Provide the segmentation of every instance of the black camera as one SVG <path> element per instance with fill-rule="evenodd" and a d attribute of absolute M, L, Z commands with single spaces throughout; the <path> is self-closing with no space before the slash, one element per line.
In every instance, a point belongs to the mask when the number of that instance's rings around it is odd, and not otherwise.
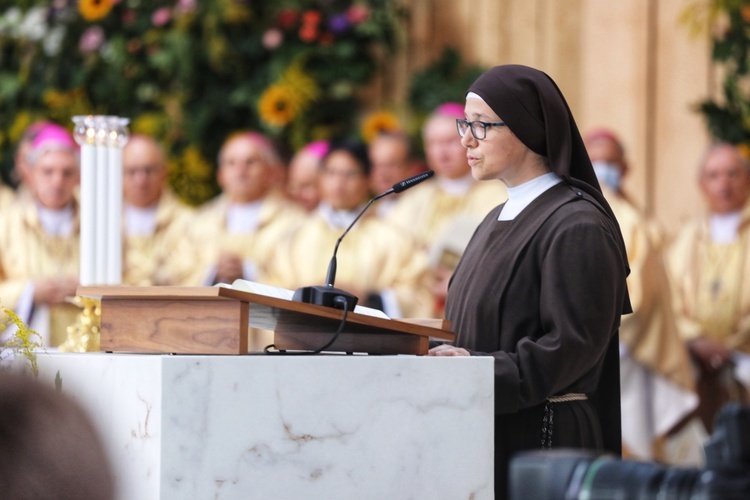
<path fill-rule="evenodd" d="M 510 500 L 533 499 L 565 500 L 580 499 L 598 500 L 633 499 L 745 500 L 750 499 L 750 407 L 736 404 L 728 404 L 722 408 L 717 418 L 714 432 L 705 445 L 706 465 L 704 469 L 694 469 L 664 466 L 653 463 L 619 460 L 609 456 L 598 456 L 594 453 L 582 450 L 557 450 L 518 453 L 511 462 L 509 476 Z"/>

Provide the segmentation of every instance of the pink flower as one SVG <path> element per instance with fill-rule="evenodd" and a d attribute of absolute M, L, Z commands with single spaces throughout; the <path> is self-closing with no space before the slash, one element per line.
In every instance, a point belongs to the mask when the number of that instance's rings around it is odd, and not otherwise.
<path fill-rule="evenodd" d="M 262 38 L 262 45 L 268 50 L 272 50 L 280 46 L 283 41 L 283 34 L 280 30 L 275 28 L 271 28 L 265 32 Z"/>
<path fill-rule="evenodd" d="M 197 4 L 196 0 L 178 0 L 176 7 L 177 10 L 182 13 L 188 13 L 194 11 L 196 8 Z"/>
<path fill-rule="evenodd" d="M 362 4 L 356 4 L 348 7 L 346 14 L 349 21 L 353 24 L 359 24 L 365 21 L 369 18 L 370 12 L 367 6 Z"/>
<path fill-rule="evenodd" d="M 85 30 L 79 42 L 79 50 L 83 53 L 89 53 L 98 50 L 104 42 L 105 37 L 103 29 L 99 26 L 92 26 Z"/>
<path fill-rule="evenodd" d="M 151 20 L 152 24 L 156 27 L 160 27 L 166 25 L 170 21 L 172 16 L 170 8 L 166 7 L 163 7 L 156 10 L 152 15 Z"/>

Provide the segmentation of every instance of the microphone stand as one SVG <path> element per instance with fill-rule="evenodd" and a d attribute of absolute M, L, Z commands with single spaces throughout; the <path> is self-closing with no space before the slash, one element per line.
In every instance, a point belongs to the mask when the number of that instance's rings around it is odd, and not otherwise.
<path fill-rule="evenodd" d="M 376 201 L 393 193 L 399 193 L 416 185 L 433 176 L 435 171 L 429 170 L 395 184 L 392 188 L 370 199 L 369 201 L 336 242 L 332 258 L 329 263 L 326 278 L 326 285 L 320 286 L 310 286 L 299 288 L 294 292 L 292 300 L 307 303 L 353 311 L 358 301 L 358 297 L 346 291 L 333 286 L 335 280 L 337 265 L 337 253 L 340 243 L 369 207 Z"/>
<path fill-rule="evenodd" d="M 390 189 L 374 197 L 370 200 L 338 239 L 335 245 L 333 255 L 329 263 L 325 281 L 326 285 L 320 286 L 309 286 L 300 288 L 296 290 L 293 296 L 294 301 L 309 303 L 353 311 L 358 301 L 358 297 L 344 290 L 334 287 L 337 268 L 337 252 L 340 244 L 343 239 L 366 211 L 374 202 L 394 192 L 394 189 Z"/>

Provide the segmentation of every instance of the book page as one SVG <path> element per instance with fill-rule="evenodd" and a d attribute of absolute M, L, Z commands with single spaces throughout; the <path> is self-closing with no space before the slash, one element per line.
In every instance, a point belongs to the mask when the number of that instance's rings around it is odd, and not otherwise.
<path fill-rule="evenodd" d="M 293 294 L 294 292 L 290 290 L 261 283 L 240 279 L 236 279 L 230 287 L 235 289 L 264 296 L 288 300 L 292 300 Z"/>

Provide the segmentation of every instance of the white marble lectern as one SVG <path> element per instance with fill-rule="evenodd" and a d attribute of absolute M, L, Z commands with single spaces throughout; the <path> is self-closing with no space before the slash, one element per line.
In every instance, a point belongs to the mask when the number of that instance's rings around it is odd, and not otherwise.
<path fill-rule="evenodd" d="M 322 499 L 493 498 L 493 358 L 441 358 L 410 356 L 260 356 L 135 355 L 95 353 L 73 354 L 39 354 L 40 382 L 51 385 L 59 371 L 63 391 L 87 408 L 97 424 L 111 456 L 119 499 Z"/>

